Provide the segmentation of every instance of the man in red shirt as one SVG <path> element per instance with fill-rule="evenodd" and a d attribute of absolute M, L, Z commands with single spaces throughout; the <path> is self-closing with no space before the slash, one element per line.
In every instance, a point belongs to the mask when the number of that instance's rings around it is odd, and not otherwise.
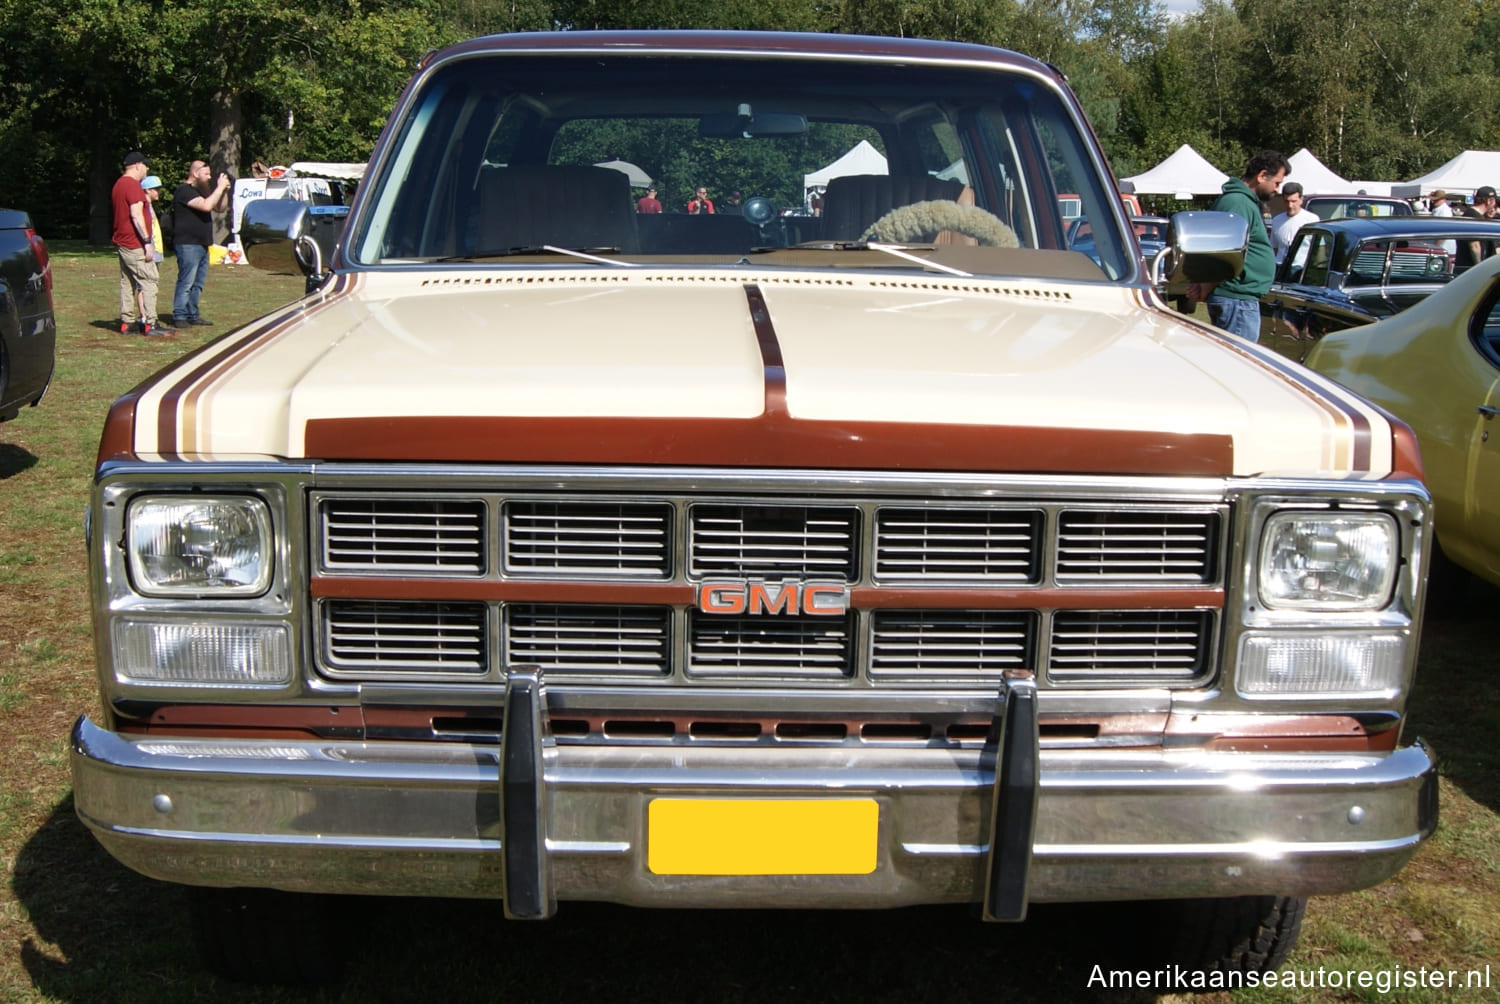
<path fill-rule="evenodd" d="M 173 329 L 158 326 L 156 312 L 158 273 L 153 257 L 153 238 L 152 223 L 141 181 L 149 174 L 149 163 L 140 151 L 132 151 L 124 157 L 122 174 L 112 188 L 113 231 L 112 240 L 116 247 L 121 269 L 120 294 L 121 334 L 129 334 L 136 326 L 136 291 L 142 295 L 140 332 L 148 336 L 166 337 L 176 333 Z"/>
<path fill-rule="evenodd" d="M 709 198 L 705 187 L 700 186 L 695 191 L 694 198 L 687 203 L 687 213 L 692 214 L 715 214 L 714 204 Z"/>
<path fill-rule="evenodd" d="M 638 213 L 658 214 L 663 212 L 663 208 L 657 196 L 657 188 L 649 187 L 646 194 L 637 200 L 636 207 Z"/>

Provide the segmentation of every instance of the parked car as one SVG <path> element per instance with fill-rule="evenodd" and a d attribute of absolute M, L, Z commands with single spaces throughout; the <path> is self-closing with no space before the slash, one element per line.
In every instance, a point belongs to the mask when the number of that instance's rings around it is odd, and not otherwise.
<path fill-rule="evenodd" d="M 1315 213 L 1325 220 L 1379 218 L 1397 216 L 1413 216 L 1415 211 L 1406 199 L 1385 196 L 1320 194 L 1305 197 L 1303 207 Z"/>
<path fill-rule="evenodd" d="M 56 327 L 52 296 L 53 279 L 47 247 L 25 212 L 0 208 L 0 422 L 15 418 L 22 407 L 38 405 L 49 385 L 54 368 Z"/>
<path fill-rule="evenodd" d="M 987 919 L 1019 921 L 1032 903 L 1144 900 L 1129 922 L 1191 968 L 1258 972 L 1281 964 L 1295 940 L 1307 896 L 1365 888 L 1400 870 L 1437 823 L 1433 756 L 1401 730 L 1417 657 L 1429 504 L 1410 430 L 1331 381 L 1166 308 L 1153 289 L 1102 151 L 1059 71 L 1025 56 L 977 45 L 828 34 L 574 31 L 488 36 L 427 56 L 396 106 L 329 257 L 322 255 L 309 209 L 249 205 L 242 233 L 252 263 L 328 270 L 310 296 L 210 344 L 116 402 L 105 424 L 88 523 L 102 702 L 71 736 L 76 811 L 112 854 L 139 872 L 196 887 L 197 931 L 219 971 L 253 979 L 310 971 L 340 925 L 266 891 L 497 897 L 510 918 L 545 919 L 569 899 L 664 907 L 813 908 L 973 903 Z M 666 155 L 742 178 L 743 214 L 636 213 L 625 174 L 592 165 L 619 157 L 657 174 Z M 1204 281 L 1240 271 L 1248 227 L 1232 213 L 1188 213 L 1173 219 L 1174 267 Z M 790 217 L 808 172 L 863 138 L 884 152 L 890 173 L 832 179 L 819 217 Z M 1069 250 L 1057 193 L 1073 193 L 1092 230 L 1092 256 Z"/>
<path fill-rule="evenodd" d="M 1487 259 L 1410 310 L 1367 327 L 1326 336 L 1308 355 L 1306 364 L 1400 416 L 1411 425 L 1420 443 L 1427 484 L 1434 497 L 1436 534 L 1443 554 L 1464 568 L 1493 583 L 1500 584 L 1500 430 L 1496 416 L 1500 414 L 1500 258 Z"/>
<path fill-rule="evenodd" d="M 1310 343 L 1329 333 L 1367 324 L 1403 311 L 1437 291 L 1470 266 L 1459 245 L 1468 241 L 1500 239 L 1500 222 L 1412 216 L 1375 219 L 1350 219 L 1305 225 L 1298 233 L 1277 271 L 1271 290 L 1261 299 L 1262 341 L 1300 359 Z"/>

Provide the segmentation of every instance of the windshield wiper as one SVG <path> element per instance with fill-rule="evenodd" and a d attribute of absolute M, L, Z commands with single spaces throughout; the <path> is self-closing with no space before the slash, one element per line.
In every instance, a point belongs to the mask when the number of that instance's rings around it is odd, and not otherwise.
<path fill-rule="evenodd" d="M 813 242 L 786 249 L 769 247 L 752 249 L 752 253 L 769 253 L 782 250 L 820 250 L 841 252 L 846 251 L 875 251 L 886 254 L 931 270 L 963 278 L 973 278 L 973 273 L 933 261 L 907 251 L 906 247 L 916 247 L 926 250 L 936 250 L 934 245 L 894 245 L 876 242 L 854 241 L 834 241 L 830 242 Z"/>
<path fill-rule="evenodd" d="M 593 263 L 623 267 L 639 267 L 639 263 L 627 262 L 602 256 L 598 253 L 619 254 L 622 250 L 618 247 L 602 247 L 582 249 L 572 249 L 549 245 L 534 245 L 485 250 L 433 259 L 438 263 L 469 261 L 516 256 L 530 256 L 553 255 L 575 258 Z"/>

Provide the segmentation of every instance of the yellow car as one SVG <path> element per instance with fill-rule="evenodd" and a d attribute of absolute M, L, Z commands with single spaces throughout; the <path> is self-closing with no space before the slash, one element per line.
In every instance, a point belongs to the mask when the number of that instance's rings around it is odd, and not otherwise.
<path fill-rule="evenodd" d="M 1327 335 L 1312 348 L 1304 363 L 1352 389 L 1406 421 L 1417 434 L 1429 489 L 1434 499 L 1437 538 L 1445 557 L 1490 582 L 1500 584 L 1500 423 L 1496 417 L 1500 412 L 1500 254 L 1485 260 L 1412 308 L 1377 323 Z"/>

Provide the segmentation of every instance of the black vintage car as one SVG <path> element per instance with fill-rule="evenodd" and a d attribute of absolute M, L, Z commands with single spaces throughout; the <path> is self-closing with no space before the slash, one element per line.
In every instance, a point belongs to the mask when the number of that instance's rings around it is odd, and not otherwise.
<path fill-rule="evenodd" d="M 38 404 L 50 381 L 53 369 L 56 330 L 52 297 L 52 278 L 46 245 L 35 231 L 27 213 L 0 208 L 0 421 L 15 418 L 22 406 Z"/>
<path fill-rule="evenodd" d="M 1332 220 L 1308 225 L 1298 232 L 1269 292 L 1261 300 L 1261 340 L 1298 359 L 1311 343 L 1327 333 L 1373 322 L 1406 309 L 1448 283 L 1500 244 L 1500 222 L 1410 216 Z"/>

